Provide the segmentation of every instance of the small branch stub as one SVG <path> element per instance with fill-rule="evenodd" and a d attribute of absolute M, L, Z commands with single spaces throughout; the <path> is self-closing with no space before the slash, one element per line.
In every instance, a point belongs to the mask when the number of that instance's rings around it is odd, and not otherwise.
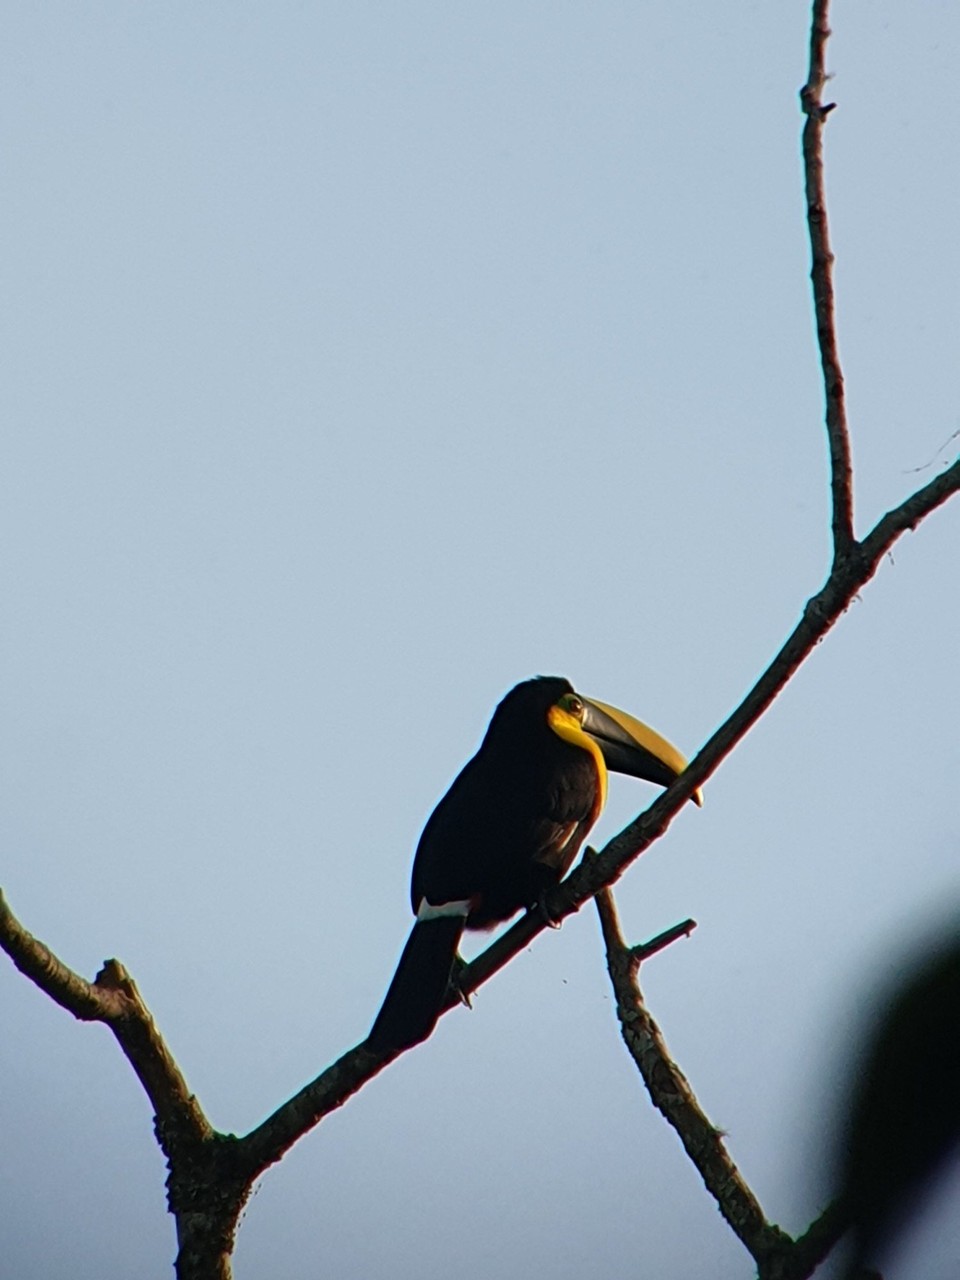
<path fill-rule="evenodd" d="M 697 927 L 697 923 L 691 917 L 684 921 L 660 933 L 646 943 L 638 944 L 629 949 L 630 957 L 639 964 L 650 958 L 682 938 L 688 938 Z"/>

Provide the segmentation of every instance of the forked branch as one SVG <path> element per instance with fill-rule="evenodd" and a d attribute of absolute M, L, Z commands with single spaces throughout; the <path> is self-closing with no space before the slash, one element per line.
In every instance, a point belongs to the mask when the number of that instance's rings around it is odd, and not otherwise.
<path fill-rule="evenodd" d="M 675 1131 L 724 1218 L 757 1263 L 759 1280 L 802 1280 L 811 1274 L 842 1233 L 844 1224 L 837 1210 L 832 1206 L 804 1236 L 795 1240 L 767 1220 L 758 1201 L 727 1150 L 723 1134 L 708 1119 L 680 1067 L 672 1060 L 661 1032 L 645 1004 L 639 984 L 640 954 L 624 940 L 612 891 L 604 888 L 595 896 L 623 1040 L 654 1103 Z"/>
<path fill-rule="evenodd" d="M 835 1211 L 829 1211 L 797 1242 L 769 1224 L 667 1051 L 658 1030 L 644 1007 L 636 980 L 639 956 L 623 943 L 609 891 L 626 869 L 668 829 L 675 816 L 749 731 L 874 574 L 895 542 L 960 489 L 960 459 L 885 515 L 861 542 L 854 537 L 851 452 L 836 334 L 831 251 L 824 190 L 822 143 L 824 122 L 832 106 L 822 102 L 828 22 L 828 0 L 814 0 L 809 73 L 801 98 L 806 120 L 803 137 L 807 216 L 812 255 L 811 275 L 826 405 L 834 554 L 831 569 L 821 588 L 809 599 L 792 633 L 749 693 L 700 750 L 680 779 L 598 853 L 588 851 L 577 870 L 547 898 L 547 914 L 557 923 L 597 895 L 625 1040 L 645 1074 L 667 1081 L 675 1106 L 659 1089 L 654 1099 L 677 1129 L 729 1223 L 759 1263 L 763 1280 L 799 1280 L 830 1248 L 842 1228 Z M 363 1043 L 349 1050 L 244 1138 L 215 1132 L 192 1094 L 129 976 L 116 961 L 109 961 L 93 983 L 73 972 L 19 924 L 0 895 L 0 943 L 23 973 L 76 1017 L 104 1022 L 114 1034 L 152 1102 L 158 1136 L 170 1166 L 169 1199 L 178 1224 L 178 1280 L 228 1280 L 229 1258 L 239 1213 L 255 1179 L 299 1139 L 383 1069 L 392 1057 L 373 1053 Z M 460 987 L 468 994 L 488 980 L 545 928 L 541 913 L 523 917 L 459 975 Z"/>

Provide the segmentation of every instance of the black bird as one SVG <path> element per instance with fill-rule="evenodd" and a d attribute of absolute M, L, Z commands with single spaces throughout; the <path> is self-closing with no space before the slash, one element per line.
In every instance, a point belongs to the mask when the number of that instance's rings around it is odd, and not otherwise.
<path fill-rule="evenodd" d="M 605 803 L 608 768 L 666 786 L 686 767 L 682 754 L 652 730 L 618 709 L 579 695 L 564 677 L 536 677 L 516 685 L 498 705 L 477 754 L 466 764 L 428 820 L 418 844 L 412 874 L 411 897 L 416 921 L 367 1043 L 378 1052 L 406 1048 L 428 1038 L 444 1006 L 463 928 L 488 929 L 524 908 L 542 905 L 545 893 L 565 876 Z"/>

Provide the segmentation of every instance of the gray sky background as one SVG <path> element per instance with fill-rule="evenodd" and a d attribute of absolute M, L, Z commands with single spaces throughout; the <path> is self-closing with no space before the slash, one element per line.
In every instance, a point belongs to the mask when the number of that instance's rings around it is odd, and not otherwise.
<path fill-rule="evenodd" d="M 535 672 L 567 674 L 581 690 L 630 709 L 692 753 L 742 697 L 824 577 L 828 553 L 826 455 L 807 275 L 796 92 L 805 75 L 808 4 L 308 4 L 9 4 L 0 73 L 3 263 L 0 519 L 3 618 L 0 879 L 24 924 L 87 976 L 112 954 L 127 963 L 214 1124 L 244 1132 L 367 1031 L 407 932 L 409 863 L 421 826 L 511 684 Z M 626 931 L 636 941 L 692 914 L 700 928 L 646 968 L 646 991 L 670 1045 L 773 1220 L 796 1232 L 822 1207 L 821 1165 L 843 1065 L 870 994 L 894 981 L 914 940 L 960 912 L 957 799 L 958 503 L 909 535 L 752 735 L 618 890 Z M 535 947 L 270 1171 L 246 1212 L 236 1255 L 237 1280 L 371 1277 L 748 1277 L 753 1270 L 643 1092 L 618 1038 L 594 914 L 588 909 Z M 955 456 L 960 404 L 959 8 L 861 0 L 835 4 L 828 177 L 861 531 Z M 5 1280 L 162 1280 L 175 1246 L 146 1099 L 104 1028 L 76 1025 L 6 964 L 0 966 L 0 1272 Z M 960 1218 L 944 1209 L 889 1270 L 889 1280 L 956 1274 Z M 611 836 L 654 792 L 620 778 L 596 837 Z"/>

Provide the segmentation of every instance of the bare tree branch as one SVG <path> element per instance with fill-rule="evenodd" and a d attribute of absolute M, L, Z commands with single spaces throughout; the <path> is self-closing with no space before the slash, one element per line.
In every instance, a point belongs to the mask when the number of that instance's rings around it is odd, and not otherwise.
<path fill-rule="evenodd" d="M 180 1280 L 230 1280 L 230 1259 L 237 1220 L 251 1184 L 230 1168 L 231 1142 L 212 1128 L 159 1031 L 133 980 L 117 960 L 107 960 L 92 984 L 72 970 L 19 923 L 0 890 L 0 944 L 18 968 L 56 1002 L 82 1020 L 102 1022 L 111 1030 L 150 1100 L 154 1113 L 156 1134 L 169 1166 L 168 1192 L 170 1208 L 176 1219 L 179 1248 L 177 1271 Z"/>
<path fill-rule="evenodd" d="M 696 789 L 707 780 L 766 711 L 799 668 L 872 577 L 895 541 L 960 489 L 960 460 L 885 515 L 862 543 L 853 543 L 843 562 L 835 563 L 823 587 L 809 600 L 793 632 L 743 701 L 701 748 L 682 775 L 644 811 L 597 854 L 588 849 L 577 869 L 548 896 L 547 905 L 551 917 L 558 922 L 575 912 L 601 889 L 613 885 L 630 865 L 664 833 Z M 547 926 L 541 917 L 524 916 L 463 971 L 460 980 L 465 991 L 473 991 L 507 963 Z"/>
<path fill-rule="evenodd" d="M 656 935 L 645 943 L 637 944 L 630 948 L 631 957 L 639 963 L 651 958 L 681 938 L 688 938 L 697 926 L 696 921 L 688 919 Z"/>
<path fill-rule="evenodd" d="M 46 946 L 27 931 L 12 913 L 0 888 L 0 943 L 17 968 L 52 999 L 80 1020 L 107 1020 L 115 1003 L 109 993 L 92 984 L 64 964 Z"/>
<path fill-rule="evenodd" d="M 806 118 L 802 139 L 808 230 L 812 255 L 811 278 L 826 405 L 826 422 L 831 468 L 832 524 L 835 560 L 844 558 L 854 541 L 851 447 L 846 418 L 844 384 L 836 336 L 833 276 L 834 257 L 830 244 L 825 189 L 823 155 L 823 133 L 825 121 L 834 104 L 823 105 L 822 94 L 827 77 L 825 69 L 826 44 L 829 38 L 828 12 L 829 0 L 814 0 L 811 28 L 808 79 L 801 92 L 801 105 Z"/>
<path fill-rule="evenodd" d="M 848 1223 L 847 1210 L 837 1201 L 833 1201 L 802 1235 L 796 1238 L 791 1259 L 794 1268 L 785 1270 L 784 1280 L 800 1280 L 813 1273 L 830 1252 L 847 1229 Z"/>
<path fill-rule="evenodd" d="M 913 494 L 895 509 L 883 516 L 860 544 L 861 554 L 867 562 L 873 565 L 870 576 L 883 557 L 904 532 L 915 529 L 920 522 L 960 490 L 960 457 L 954 463 L 927 484 Z"/>
<path fill-rule="evenodd" d="M 363 1042 L 344 1054 L 240 1141 L 240 1156 L 252 1179 L 267 1167 L 280 1159 L 289 1148 L 327 1115 L 342 1105 L 399 1054 L 380 1055 L 368 1050 Z"/>
<path fill-rule="evenodd" d="M 874 573 L 895 541 L 960 489 L 960 460 L 883 517 L 862 543 L 855 543 L 843 561 L 834 565 L 824 587 L 809 600 L 794 631 L 745 699 L 703 746 L 680 778 L 597 854 L 588 849 L 575 871 L 547 897 L 548 912 L 557 923 L 575 912 L 602 889 L 613 885 L 633 862 L 664 834 L 696 788 L 707 780 L 761 716 Z M 294 1143 L 377 1074 L 393 1058 L 373 1053 L 361 1044 L 349 1050 L 246 1137 L 234 1140 L 231 1158 L 238 1175 L 251 1182 Z M 540 913 L 528 913 L 502 934 L 460 974 L 460 984 L 465 993 L 477 990 L 547 927 Z M 55 958 L 34 939 L 31 966 L 17 963 L 28 976 L 43 975 Z M 75 1000 L 89 999 L 89 983 L 65 970 L 79 986 Z M 155 1107 L 163 1100 L 163 1090 L 157 1100 L 144 1083 Z M 175 1090 L 167 1096 L 190 1096 L 184 1083 L 182 1095 Z M 0 944 L 10 951 L 6 937 L 0 936 Z M 93 996 L 94 1008 L 102 997 L 102 992 Z M 53 995 L 70 1009 L 65 998 Z"/>
<path fill-rule="evenodd" d="M 645 1006 L 638 983 L 640 961 L 624 941 L 612 892 L 605 888 L 595 896 L 607 955 L 607 965 L 617 1002 L 617 1013 L 625 1043 L 641 1074 L 654 1103 L 675 1130 L 730 1227 L 756 1259 L 784 1244 L 785 1234 L 768 1224 L 761 1208 L 726 1149 L 720 1130 L 713 1126 L 701 1108 L 684 1074 L 669 1055 L 663 1036 Z"/>
<path fill-rule="evenodd" d="M 202 1141 L 212 1136 L 214 1132 L 199 1106 L 129 974 L 117 960 L 107 960 L 93 983 L 88 982 L 56 957 L 52 951 L 27 931 L 13 914 L 0 889 L 0 944 L 17 966 L 49 996 L 79 1019 L 104 1022 L 113 1032 L 148 1096 L 163 1132 Z"/>
<path fill-rule="evenodd" d="M 655 1106 L 676 1131 L 686 1151 L 728 1224 L 756 1261 L 760 1280 L 801 1280 L 809 1276 L 842 1233 L 845 1225 L 841 1215 L 833 1209 L 797 1242 L 778 1227 L 768 1222 L 758 1201 L 727 1150 L 723 1135 L 706 1116 L 681 1069 L 671 1057 L 660 1029 L 646 1007 L 639 984 L 640 955 L 624 940 L 612 892 L 605 888 L 595 896 L 623 1040 L 640 1073 Z"/>
<path fill-rule="evenodd" d="M 796 1242 L 768 1222 L 678 1068 L 670 1059 L 658 1028 L 644 1007 L 636 978 L 642 954 L 624 943 L 609 890 L 629 866 L 666 831 L 679 811 L 744 737 L 871 578 L 896 540 L 960 490 L 960 459 L 882 518 L 860 543 L 854 537 L 851 451 L 836 333 L 833 270 L 824 186 L 823 125 L 832 105 L 823 103 L 829 0 L 814 0 L 808 80 L 801 93 L 807 218 L 812 256 L 811 276 L 825 396 L 832 510 L 833 562 L 823 586 L 808 601 L 792 633 L 746 697 L 702 747 L 682 776 L 598 853 L 588 849 L 577 869 L 547 897 L 547 912 L 557 923 L 597 895 L 624 1038 L 661 1110 L 675 1128 L 730 1225 L 756 1259 L 762 1280 L 800 1280 L 824 1257 L 844 1229 L 840 1214 L 832 1207 Z M 117 961 L 107 961 L 93 984 L 71 970 L 18 923 L 0 894 L 0 944 L 26 976 L 75 1017 L 109 1025 L 155 1108 L 157 1134 L 170 1166 L 169 1203 L 178 1225 L 178 1280 L 228 1280 L 236 1221 L 254 1180 L 307 1132 L 381 1071 L 396 1055 L 376 1055 L 362 1043 L 348 1051 L 242 1139 L 215 1132 L 189 1088 L 130 977 Z M 546 927 L 538 912 L 519 919 L 460 975 L 461 988 L 468 994 L 494 975 Z"/>

